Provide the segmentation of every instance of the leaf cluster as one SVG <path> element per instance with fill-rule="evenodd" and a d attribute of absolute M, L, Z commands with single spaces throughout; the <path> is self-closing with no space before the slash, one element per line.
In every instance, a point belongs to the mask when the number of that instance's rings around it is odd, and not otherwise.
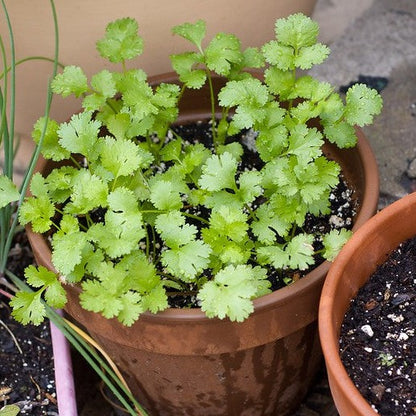
<path fill-rule="evenodd" d="M 302 13 L 276 20 L 276 38 L 261 47 L 242 50 L 238 37 L 220 32 L 207 42 L 204 21 L 176 26 L 172 31 L 192 44 L 194 50 L 170 56 L 181 84 L 150 85 L 143 70 L 126 70 L 125 61 L 141 54 L 143 42 L 137 33 L 137 23 L 132 19 L 117 20 L 108 26 L 105 37 L 97 43 L 98 50 L 108 61 L 122 63 L 121 72 L 104 70 L 88 79 L 80 67 L 69 66 L 53 80 L 54 93 L 82 97 L 82 111 L 65 123 L 48 122 L 43 155 L 54 161 L 71 161 L 55 169 L 46 177 L 36 174 L 31 183 L 31 195 L 21 207 L 20 221 L 40 233 L 51 231 L 52 260 L 59 277 L 54 280 L 43 269 L 27 271 L 28 282 L 40 289 L 30 301 L 21 297 L 15 301 L 15 309 L 26 308 L 20 319 L 38 322 L 39 316 L 32 312 L 31 305 L 43 292 L 47 301 L 63 305 L 64 296 L 59 287 L 61 283 L 78 283 L 82 286 L 81 303 L 84 308 L 131 325 L 145 311 L 157 312 L 168 308 L 168 297 L 172 291 L 193 292 L 207 316 L 242 321 L 253 311 L 252 300 L 271 291 L 268 273 L 275 272 L 286 281 L 291 270 L 306 270 L 315 264 L 317 253 L 314 243 L 319 240 L 324 247 L 320 254 L 331 261 L 350 234 L 345 230 L 334 230 L 325 235 L 311 235 L 303 231 L 306 215 L 329 214 L 329 193 L 339 182 L 340 167 L 321 152 L 324 137 L 340 147 L 352 147 L 357 142 L 353 125 L 367 125 L 381 109 L 381 97 L 363 84 L 352 87 L 346 95 L 345 103 L 329 84 L 315 80 L 309 75 L 297 76 L 297 68 L 306 69 L 325 60 L 329 52 L 327 47 L 317 42 L 318 25 Z M 212 116 L 212 146 L 185 141 L 170 130 L 178 115 L 178 103 L 185 88 L 198 89 L 207 83 L 211 92 L 212 108 L 219 106 L 222 116 L 218 120 L 214 109 Z M 228 138 L 247 130 L 254 134 L 254 146 L 260 161 L 259 167 L 241 170 L 246 145 Z M 227 82 L 216 97 L 213 93 L 212 76 L 223 76 Z M 46 119 L 41 119 L 35 124 L 34 139 L 44 130 Z M 247 69 L 262 68 L 263 78 L 256 77 Z M 310 126 L 313 119 L 320 120 L 321 129 Z"/>

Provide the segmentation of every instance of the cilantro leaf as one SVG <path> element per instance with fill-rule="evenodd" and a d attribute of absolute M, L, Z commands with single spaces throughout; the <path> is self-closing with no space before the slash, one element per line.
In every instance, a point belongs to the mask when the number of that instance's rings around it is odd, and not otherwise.
<path fill-rule="evenodd" d="M 185 281 L 189 281 L 193 279 L 207 267 L 209 263 L 209 257 L 212 251 L 209 245 L 200 240 L 194 240 L 175 248 L 164 251 L 161 256 L 162 262 L 168 272 L 175 276 L 179 277 Z"/>
<path fill-rule="evenodd" d="M 286 236 L 291 224 L 290 222 L 286 221 L 277 214 L 270 204 L 262 204 L 256 211 L 256 215 L 257 219 L 251 223 L 251 228 L 254 234 L 259 240 L 261 242 L 267 244 L 272 244 L 276 239 L 276 235 L 282 236 Z"/>
<path fill-rule="evenodd" d="M 323 124 L 326 125 L 334 124 L 340 120 L 344 113 L 344 104 L 340 96 L 336 93 L 332 93 L 324 102 L 322 105 L 320 116 Z"/>
<path fill-rule="evenodd" d="M 160 283 L 151 289 L 147 294 L 143 295 L 142 299 L 142 303 L 144 310 L 148 310 L 153 313 L 157 313 L 157 312 L 165 310 L 169 307 L 168 302 L 166 291 L 163 286 L 162 282 L 158 282 Z"/>
<path fill-rule="evenodd" d="M 95 92 L 85 97 L 83 101 L 83 108 L 87 111 L 94 111 L 98 110 L 105 104 L 107 99 L 113 97 L 117 91 L 116 87 L 116 83 L 111 72 L 107 70 L 103 70 L 92 76 L 91 85 Z"/>
<path fill-rule="evenodd" d="M 265 106 L 268 101 L 269 97 L 268 91 L 266 86 L 262 84 L 260 80 L 251 77 L 235 81 L 229 81 L 221 90 L 218 96 L 221 106 L 228 107 L 237 106 L 235 113 L 231 122 L 229 134 L 234 134 L 244 128 L 250 128 L 256 123 L 261 123 L 264 119 L 266 115 Z"/>
<path fill-rule="evenodd" d="M 240 209 L 222 205 L 212 211 L 210 218 L 210 228 L 227 237 L 235 241 L 239 242 L 243 241 L 246 237 L 248 227 L 247 220 L 247 215 L 243 213 Z"/>
<path fill-rule="evenodd" d="M 278 43 L 277 41 L 271 41 L 262 46 L 262 52 L 267 63 L 282 71 L 294 70 L 295 66 L 295 55 L 294 50 L 292 47 Z"/>
<path fill-rule="evenodd" d="M 71 166 L 62 166 L 62 167 L 54 169 L 47 177 L 45 180 L 45 184 L 47 185 L 47 192 L 51 200 L 56 203 L 62 203 L 69 199 L 71 195 L 72 191 L 72 187 L 74 179 L 78 175 L 78 171 L 75 167 Z M 33 184 L 33 178 L 32 181 Z"/>
<path fill-rule="evenodd" d="M 157 208 L 161 210 L 171 210 L 180 209 L 183 204 L 180 192 L 181 192 L 182 188 L 180 183 L 173 184 L 169 181 L 157 178 L 150 185 L 150 199 L 153 204 Z"/>
<path fill-rule="evenodd" d="M 201 44 L 206 34 L 206 24 L 204 20 L 199 20 L 195 23 L 186 23 L 179 25 L 172 28 L 172 33 L 180 36 L 194 44 L 202 52 L 202 48 Z"/>
<path fill-rule="evenodd" d="M 275 66 L 271 66 L 265 70 L 265 81 L 269 88 L 270 92 L 279 96 L 282 101 L 287 100 L 293 89 L 295 84 L 295 79 L 292 72 L 285 70 L 279 68 Z"/>
<path fill-rule="evenodd" d="M 283 269 L 287 267 L 294 269 L 304 270 L 314 263 L 314 249 L 312 245 L 314 237 L 309 234 L 299 234 L 291 239 L 286 246 L 277 244 L 275 245 L 265 246 L 257 248 L 257 255 L 261 264 L 272 264 L 277 269 Z"/>
<path fill-rule="evenodd" d="M 209 191 L 218 191 L 225 188 L 235 189 L 235 176 L 237 168 L 237 161 L 230 153 L 226 152 L 220 155 L 215 155 L 215 154 L 208 158 L 202 168 L 202 174 L 198 182 L 200 187 Z"/>
<path fill-rule="evenodd" d="M 315 263 L 314 256 L 314 250 L 313 245 L 314 236 L 310 234 L 300 234 L 291 239 L 291 241 L 287 244 L 286 251 L 289 256 L 289 260 L 288 264 L 290 268 L 295 269 L 304 270 Z"/>
<path fill-rule="evenodd" d="M 179 160 L 182 152 L 182 140 L 178 138 L 170 141 L 161 149 L 160 154 L 163 162 L 164 161 L 175 161 Z"/>
<path fill-rule="evenodd" d="M 71 201 L 64 207 L 64 212 L 75 214 L 86 214 L 90 211 L 96 208 L 105 206 L 107 201 L 108 187 L 104 181 L 96 175 L 92 174 L 87 169 L 81 169 L 75 177 L 72 186 Z"/>
<path fill-rule="evenodd" d="M 311 46 L 315 44 L 319 33 L 319 25 L 309 17 L 301 13 L 296 13 L 284 18 L 277 19 L 275 23 L 275 31 L 278 41 L 285 45 L 291 46 L 295 49 Z"/>
<path fill-rule="evenodd" d="M 94 159 L 96 154 L 96 146 L 98 138 L 98 135 L 101 124 L 99 121 L 92 119 L 92 112 L 84 112 L 82 113 L 73 115 L 68 123 L 62 123 L 58 129 L 59 143 L 63 148 L 72 153 L 79 153 L 92 159 Z"/>
<path fill-rule="evenodd" d="M 48 189 L 44 179 L 39 172 L 33 175 L 30 188 L 33 197 L 26 198 L 19 210 L 19 220 L 22 225 L 31 224 L 34 231 L 41 233 L 48 231 L 52 224 L 51 218 L 55 215 L 55 206 L 51 201 L 48 194 Z"/>
<path fill-rule="evenodd" d="M 196 226 L 187 224 L 185 222 L 185 217 L 178 211 L 173 211 L 166 214 L 159 214 L 155 222 L 156 229 L 160 234 L 162 238 L 169 247 L 177 248 L 194 240 L 197 232 Z"/>
<path fill-rule="evenodd" d="M 42 291 L 34 292 L 32 293 L 20 291 L 15 296 L 10 302 L 10 304 L 13 308 L 12 312 L 12 316 L 18 321 L 24 325 L 30 324 L 39 325 L 43 322 L 46 315 L 46 310 L 41 298 Z"/>
<path fill-rule="evenodd" d="M 112 174 L 114 178 L 118 178 L 120 176 L 127 176 L 132 174 L 137 169 L 142 166 L 142 154 L 144 151 L 139 148 L 136 144 L 131 141 L 125 140 L 116 140 L 108 136 L 103 139 L 104 141 L 100 155 L 102 166 Z M 152 157 L 150 153 L 148 155 L 151 159 Z"/>
<path fill-rule="evenodd" d="M 124 62 L 126 60 L 132 59 L 141 54 L 143 50 L 143 39 L 138 34 L 138 25 L 137 21 L 131 18 L 122 18 L 108 24 L 106 28 L 105 37 L 97 42 L 96 46 L 98 51 L 102 57 L 107 59 L 111 62 L 118 63 Z"/>
<path fill-rule="evenodd" d="M 117 188 L 108 195 L 108 209 L 105 215 L 105 223 L 96 223 L 90 227 L 87 233 L 90 240 L 100 246 L 110 257 L 115 258 L 128 254 L 136 248 L 140 240 L 145 237 L 145 232 L 143 228 L 143 219 L 133 192 L 125 188 Z"/>
<path fill-rule="evenodd" d="M 0 175 L 0 208 L 4 207 L 10 203 L 19 200 L 20 194 L 16 186 L 11 179 L 4 175 Z"/>
<path fill-rule="evenodd" d="M 206 71 L 203 69 L 194 68 L 200 63 L 202 63 L 203 59 L 202 55 L 194 52 L 186 52 L 181 54 L 171 55 L 170 57 L 173 69 L 176 71 L 179 76 L 179 80 L 185 84 L 188 88 L 197 89 L 201 88 L 205 84 L 207 77 Z"/>
<path fill-rule="evenodd" d="M 89 88 L 88 87 L 87 78 L 85 74 L 81 68 L 76 66 L 66 66 L 61 74 L 57 74 L 52 81 L 51 86 L 52 90 L 55 94 L 59 94 L 66 97 L 73 94 L 78 97 L 87 92 Z"/>
<path fill-rule="evenodd" d="M 257 248 L 257 254 L 259 263 L 264 265 L 271 264 L 274 268 L 279 269 L 285 268 L 289 261 L 289 252 L 285 251 L 282 245 L 270 245 Z"/>
<path fill-rule="evenodd" d="M 109 290 L 109 287 L 101 282 L 96 280 L 89 280 L 82 282 L 82 291 L 79 297 L 81 306 L 85 309 L 92 312 L 101 313 L 106 318 L 110 319 L 118 316 L 118 315 L 123 308 L 123 304 L 116 294 L 116 290 Z"/>
<path fill-rule="evenodd" d="M 41 151 L 42 155 L 47 159 L 58 161 L 68 159 L 70 155 L 69 151 L 61 146 L 58 140 L 58 133 L 59 125 L 56 121 L 49 119 L 47 122 L 46 130 L 42 144 Z M 35 143 L 39 143 L 43 132 L 46 120 L 45 117 L 40 117 L 36 122 L 33 129 L 32 133 L 32 137 Z"/>
<path fill-rule="evenodd" d="M 205 50 L 206 64 L 209 69 L 220 75 L 227 76 L 232 68 L 232 65 L 241 63 L 243 59 L 243 54 L 241 50 L 240 40 L 235 35 L 222 33 L 218 33 L 211 41 Z"/>
<path fill-rule="evenodd" d="M 193 225 L 186 224 L 185 219 L 180 212 L 175 211 L 167 214 L 160 214 L 157 218 L 155 224 L 157 230 L 166 244 L 170 249 L 162 253 L 162 263 L 170 273 L 183 279 L 188 280 L 192 279 L 206 268 L 209 262 L 209 256 L 211 252 L 211 248 L 203 242 L 195 239 L 197 228 Z"/>
<path fill-rule="evenodd" d="M 320 43 L 317 44 L 301 48 L 298 53 L 296 57 L 294 62 L 296 66 L 304 70 L 312 68 L 312 66 L 320 64 L 325 61 L 328 56 L 330 52 L 328 47 Z"/>
<path fill-rule="evenodd" d="M 118 114 L 113 114 L 109 116 L 106 120 L 106 125 L 108 130 L 116 139 L 121 140 L 127 139 L 127 132 L 130 126 L 130 118 L 128 114 L 124 113 L 116 113 Z"/>
<path fill-rule="evenodd" d="M 78 230 L 68 230 L 67 232 L 59 231 L 54 234 L 52 240 L 52 261 L 56 269 L 64 276 L 71 273 L 74 269 L 82 260 L 82 254 L 87 244 L 87 234 Z"/>
<path fill-rule="evenodd" d="M 237 81 L 229 81 L 221 90 L 217 96 L 222 107 L 229 107 L 241 105 L 249 102 L 258 107 L 264 106 L 268 100 L 269 96 L 267 88 L 261 81 L 255 78 L 248 78 Z"/>
<path fill-rule="evenodd" d="M 241 206 L 232 204 L 220 205 L 212 210 L 209 228 L 202 229 L 202 236 L 204 241 L 212 247 L 214 255 L 225 264 L 236 264 L 246 262 L 251 256 L 251 249 L 253 245 L 247 234 L 248 225 L 247 220 L 247 215 L 242 212 Z"/>
<path fill-rule="evenodd" d="M 292 154 L 296 156 L 300 164 L 305 164 L 320 156 L 322 153 L 321 148 L 324 142 L 322 134 L 315 128 L 309 128 L 305 125 L 301 124 L 302 125 L 296 125 L 291 131 L 289 138 L 289 145 L 287 151 L 288 154 Z"/>
<path fill-rule="evenodd" d="M 324 250 L 323 255 L 325 259 L 329 261 L 333 261 L 343 246 L 352 235 L 351 231 L 344 229 L 338 230 L 333 230 L 326 234 L 322 237 L 322 241 L 324 246 Z"/>
<path fill-rule="evenodd" d="M 222 154 L 226 152 L 230 153 L 237 161 L 241 161 L 241 157 L 243 156 L 244 152 L 244 150 L 241 144 L 237 142 L 233 142 L 223 145 L 223 144 L 218 146 L 217 149 L 217 154 Z"/>
<path fill-rule="evenodd" d="M 243 52 L 243 58 L 242 67 L 245 68 L 260 68 L 264 66 L 264 59 L 262 54 L 257 47 L 247 47 Z"/>
<path fill-rule="evenodd" d="M 221 270 L 215 275 L 214 280 L 205 283 L 200 291 L 198 296 L 201 302 L 201 309 L 206 313 L 208 317 L 217 317 L 221 320 L 228 316 L 231 321 L 241 322 L 249 316 L 254 310 L 252 299 L 257 296 L 258 290 L 262 280 L 266 279 L 266 271 L 259 267 L 253 268 L 247 265 L 240 265 L 234 266 L 230 265 Z"/>
<path fill-rule="evenodd" d="M 255 198 L 261 195 L 262 191 L 261 182 L 262 178 L 259 172 L 255 171 L 248 171 L 241 174 L 238 179 L 239 184 L 239 188 L 237 192 L 237 195 L 243 204 L 248 204 L 252 202 Z"/>
<path fill-rule="evenodd" d="M 140 314 L 145 310 L 143 306 L 141 294 L 132 291 L 128 291 L 120 296 L 121 308 L 117 315 L 118 320 L 125 326 L 130 326 L 138 319 Z"/>
<path fill-rule="evenodd" d="M 335 143 L 338 147 L 343 148 L 349 148 L 355 146 L 357 142 L 357 138 L 355 130 L 353 126 L 344 121 L 342 121 L 332 124 L 324 124 L 324 135 L 330 142 Z"/>
<path fill-rule="evenodd" d="M 19 213 L 19 220 L 22 225 L 30 223 L 32 227 L 35 232 L 42 233 L 48 231 L 52 224 L 51 218 L 55 215 L 55 208 L 54 206 L 47 197 L 40 197 L 38 198 L 32 198 L 28 199 L 24 202 L 20 208 Z"/>
<path fill-rule="evenodd" d="M 316 106 L 313 102 L 309 101 L 304 101 L 295 106 L 291 108 L 290 113 L 295 122 L 299 124 L 306 124 L 310 119 L 315 118 L 319 116 L 319 110 L 320 112 L 319 106 Z"/>
<path fill-rule="evenodd" d="M 315 103 L 326 99 L 333 91 L 333 87 L 328 83 L 324 82 L 320 82 L 310 76 L 303 76 L 296 80 L 292 93 L 288 98 L 304 98 L 310 100 Z"/>
<path fill-rule="evenodd" d="M 144 81 L 129 83 L 127 89 L 123 93 L 123 102 L 124 106 L 122 112 L 129 113 L 135 122 L 142 122 L 148 116 L 157 114 L 158 108 L 152 103 L 153 91 L 150 85 Z M 151 119 L 149 124 L 148 129 L 151 125 Z"/>
<path fill-rule="evenodd" d="M 39 266 L 38 268 L 33 265 L 29 265 L 24 272 L 25 278 L 27 279 L 27 283 L 31 286 L 35 288 L 39 288 L 45 286 L 47 286 L 56 282 L 57 278 L 55 274 L 47 269 L 43 266 Z"/>
<path fill-rule="evenodd" d="M 138 250 L 136 250 L 128 255 L 123 257 L 119 263 L 119 265 L 125 273 L 124 284 L 141 295 L 141 306 L 143 310 L 148 310 L 154 313 L 166 309 L 168 306 L 167 296 L 164 287 L 165 280 L 162 281 L 156 270 L 155 265 L 148 260 L 143 252 Z M 137 270 L 141 270 L 138 275 Z"/>
<path fill-rule="evenodd" d="M 372 123 L 373 116 L 379 114 L 382 108 L 382 99 L 375 89 L 370 88 L 363 84 L 355 84 L 347 90 L 346 99 L 346 103 L 345 118 L 348 123 L 352 125 L 356 124 L 361 127 Z"/>

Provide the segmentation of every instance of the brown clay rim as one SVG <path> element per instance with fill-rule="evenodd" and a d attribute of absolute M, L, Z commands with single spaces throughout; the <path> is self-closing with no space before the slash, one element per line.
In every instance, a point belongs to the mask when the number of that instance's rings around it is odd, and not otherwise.
<path fill-rule="evenodd" d="M 364 138 L 363 133 L 358 128 L 357 132 L 358 140 L 357 149 L 361 160 L 363 161 L 364 167 L 365 186 L 361 208 L 357 216 L 353 230 L 357 230 L 366 220 L 372 216 L 376 209 L 378 201 L 379 180 L 376 161 L 370 146 Z M 254 300 L 254 305 L 255 311 L 261 311 L 270 309 L 276 307 L 276 304 L 282 305 L 295 301 L 303 293 L 320 284 L 330 267 L 330 263 L 326 261 L 312 271 L 296 283 Z M 174 309 L 172 308 L 156 314 L 148 312 L 143 314 L 147 320 L 151 320 L 155 322 L 168 320 L 171 321 L 213 321 L 199 309 Z M 45 240 L 40 234 L 33 234 L 31 238 L 34 251 L 48 251 L 49 249 Z M 48 261 L 48 265 L 53 271 L 53 266 L 49 257 Z M 38 165 L 38 169 L 42 166 L 42 161 Z"/>
<path fill-rule="evenodd" d="M 327 368 L 329 374 L 336 374 L 337 379 L 334 383 L 338 389 L 342 390 L 344 395 L 350 401 L 354 408 L 361 409 L 363 415 L 372 416 L 378 415 L 369 404 L 362 396 L 350 378 L 340 358 L 338 341 L 341 322 L 335 322 L 333 315 L 335 298 L 337 299 L 336 295 L 339 291 L 340 280 L 331 276 L 341 276 L 343 271 L 354 256 L 356 254 L 362 250 L 362 243 L 366 235 L 375 235 L 380 228 L 386 226 L 393 214 L 403 210 L 410 205 L 416 207 L 416 192 L 415 192 L 395 202 L 381 211 L 365 223 L 346 244 L 331 267 L 323 287 L 321 299 L 319 307 L 319 329 L 322 349 L 324 354 Z"/>

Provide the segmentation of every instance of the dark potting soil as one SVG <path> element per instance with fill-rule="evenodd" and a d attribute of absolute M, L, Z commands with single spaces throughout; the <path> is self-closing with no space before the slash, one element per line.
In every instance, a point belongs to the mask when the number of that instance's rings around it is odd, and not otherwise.
<path fill-rule="evenodd" d="M 340 351 L 342 361 L 348 373 L 362 395 L 381 416 L 416 416 L 416 311 L 415 307 L 416 295 L 416 237 L 401 244 L 375 272 L 353 300 L 342 325 L 340 339 Z"/>
<path fill-rule="evenodd" d="M 20 407 L 22 414 L 37 416 L 44 415 L 58 415 L 56 401 L 53 356 L 50 335 L 49 322 L 36 326 L 30 325 L 24 326 L 16 322 L 10 315 L 10 308 L 7 297 L 0 294 L 0 408 L 6 404 L 14 404 Z M 20 232 L 16 237 L 8 263 L 8 269 L 18 276 L 23 276 L 23 271 L 25 267 L 33 262 L 33 256 L 24 232 Z M 0 285 L 1 289 L 8 289 Z"/>

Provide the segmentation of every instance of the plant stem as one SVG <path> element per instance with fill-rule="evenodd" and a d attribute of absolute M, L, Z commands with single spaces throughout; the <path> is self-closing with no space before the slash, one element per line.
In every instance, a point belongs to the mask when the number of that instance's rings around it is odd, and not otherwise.
<path fill-rule="evenodd" d="M 215 107 L 215 98 L 212 80 L 211 74 L 209 70 L 207 70 L 207 76 L 210 94 L 211 110 L 212 130 L 212 135 L 214 147 L 216 149 L 218 145 L 217 140 L 216 124 Z"/>
<path fill-rule="evenodd" d="M 16 82 L 15 78 L 16 72 L 15 47 L 13 30 L 8 12 L 4 0 L 1 0 L 3 9 L 7 24 L 10 42 L 10 57 L 11 61 L 10 78 L 10 83 L 11 87 L 10 92 L 10 114 L 9 129 L 7 133 L 7 137 L 4 141 L 4 172 L 11 180 L 13 177 L 13 163 L 14 157 L 13 150 L 15 115 L 15 90 Z M 4 80 L 5 89 L 4 94 L 4 108 L 6 107 L 7 93 L 8 95 L 7 86 L 7 76 Z M 2 48 L 4 51 L 4 46 L 2 43 Z M 6 117 L 4 121 L 8 121 Z M 3 110 L 6 111 L 6 108 Z M 5 131 L 7 131 L 6 127 Z"/>
<path fill-rule="evenodd" d="M 43 56 L 31 56 L 16 61 L 15 64 L 16 68 L 19 65 L 29 61 L 36 60 L 49 62 L 54 63 L 54 59 Z M 0 80 L 8 73 L 12 70 L 10 65 L 7 69 L 0 74 Z M 58 66 L 61 68 L 65 67 L 62 63 L 58 62 Z"/>
<path fill-rule="evenodd" d="M 186 212 L 182 212 L 183 215 L 189 218 L 191 218 L 200 221 L 202 223 L 209 225 L 209 221 L 199 216 L 191 214 Z"/>

